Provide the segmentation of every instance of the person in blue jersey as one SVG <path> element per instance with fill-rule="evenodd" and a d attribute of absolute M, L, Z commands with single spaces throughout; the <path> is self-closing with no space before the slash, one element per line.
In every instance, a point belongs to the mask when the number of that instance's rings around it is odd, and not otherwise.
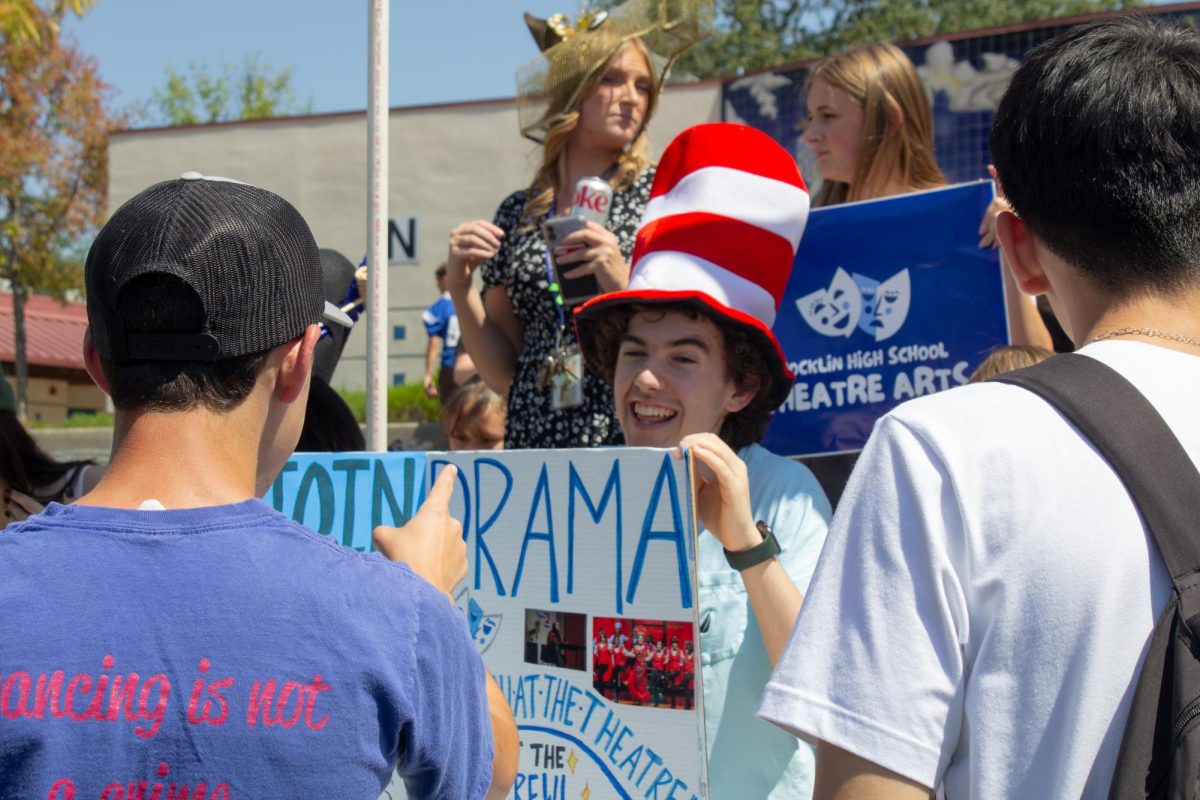
<path fill-rule="evenodd" d="M 427 396 L 438 398 L 444 404 L 458 385 L 456 380 L 455 369 L 460 341 L 460 328 L 453 301 L 447 288 L 446 265 L 442 264 L 434 271 L 439 298 L 422 313 L 422 320 L 428 337 L 422 385 Z"/>
<path fill-rule="evenodd" d="M 0 533 L 0 714 L 0 797 L 121 797 L 126 786 L 157 796 L 377 798 L 396 768 L 414 797 L 455 799 L 504 796 L 515 774 L 516 735 L 510 712 L 476 652 L 449 591 L 466 570 L 460 526 L 447 514 L 453 480 L 433 486 L 427 501 L 403 529 L 377 528 L 376 544 L 399 563 L 343 547 L 276 512 L 259 499 L 286 462 L 300 434 L 320 321 L 345 325 L 350 321 L 323 298 L 320 258 L 311 231 L 295 208 L 271 192 L 233 181 L 188 174 L 151 186 L 121 207 L 99 233 L 86 259 L 88 322 L 84 364 L 115 405 L 114 445 L 109 468 L 95 488 L 69 506 L 56 504 Z"/>

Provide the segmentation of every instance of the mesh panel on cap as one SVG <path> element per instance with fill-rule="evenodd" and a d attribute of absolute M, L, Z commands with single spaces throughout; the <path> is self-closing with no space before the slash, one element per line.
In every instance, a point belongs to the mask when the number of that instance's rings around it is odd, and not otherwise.
<path fill-rule="evenodd" d="M 224 359 L 266 350 L 300 335 L 307 325 L 320 320 L 324 302 L 322 276 L 317 246 L 306 223 L 297 210 L 279 196 L 249 185 L 223 181 L 179 180 L 154 185 L 122 206 L 101 231 L 88 254 L 86 273 L 89 321 L 96 351 L 112 361 L 138 357 L 136 353 L 125 353 L 125 332 L 120 329 L 117 305 L 121 288 L 141 274 L 164 273 L 178 277 L 194 289 L 206 312 L 203 330 L 217 341 L 215 358 Z M 173 357 L 170 335 L 156 337 L 152 360 L 193 359 L 195 350 L 181 346 Z"/>

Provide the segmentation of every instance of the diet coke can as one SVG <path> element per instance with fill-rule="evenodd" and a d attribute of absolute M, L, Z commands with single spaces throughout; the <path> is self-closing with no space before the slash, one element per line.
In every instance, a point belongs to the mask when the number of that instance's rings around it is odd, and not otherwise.
<path fill-rule="evenodd" d="M 577 216 L 581 216 L 606 228 L 608 222 L 613 192 L 611 185 L 605 180 L 599 177 L 585 177 L 577 183 L 574 196 L 572 214 Z"/>

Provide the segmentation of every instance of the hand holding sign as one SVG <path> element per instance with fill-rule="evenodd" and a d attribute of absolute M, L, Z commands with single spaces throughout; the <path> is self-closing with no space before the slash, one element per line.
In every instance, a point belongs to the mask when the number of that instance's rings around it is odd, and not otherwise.
<path fill-rule="evenodd" d="M 420 576 L 450 597 L 453 604 L 452 590 L 465 577 L 467 569 L 466 550 L 461 524 L 450 515 L 448 504 L 453 494 L 457 471 L 454 466 L 447 466 L 442 470 L 424 502 L 410 521 L 400 528 L 385 526 L 376 527 L 373 532 L 373 542 L 376 549 L 392 561 L 404 561 Z"/>
<path fill-rule="evenodd" d="M 690 448 L 699 464 L 696 473 L 696 512 L 703 526 L 719 540 L 724 548 L 734 552 L 748 549 L 762 542 L 762 535 L 757 529 L 750 505 L 749 483 L 746 465 L 726 443 L 713 433 L 700 433 L 684 437 L 677 452 L 681 458 L 683 449 Z"/>

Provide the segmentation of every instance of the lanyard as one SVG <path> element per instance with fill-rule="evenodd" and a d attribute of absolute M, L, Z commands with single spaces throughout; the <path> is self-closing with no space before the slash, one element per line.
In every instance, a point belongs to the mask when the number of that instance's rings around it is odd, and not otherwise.
<path fill-rule="evenodd" d="M 556 311 L 559 325 L 560 332 L 565 330 L 566 324 L 564 308 L 564 303 L 560 287 L 555 277 L 553 266 L 547 245 L 544 252 L 544 260 L 548 284 L 548 289 Z"/>

